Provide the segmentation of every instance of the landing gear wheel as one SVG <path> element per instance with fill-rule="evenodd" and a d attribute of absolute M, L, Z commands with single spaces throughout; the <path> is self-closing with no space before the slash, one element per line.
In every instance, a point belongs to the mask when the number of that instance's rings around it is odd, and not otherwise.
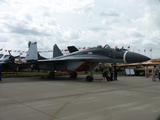
<path fill-rule="evenodd" d="M 16 67 L 15 70 L 15 72 L 18 72 L 19 71 L 19 67 Z"/>
<path fill-rule="evenodd" d="M 54 72 L 50 72 L 49 75 L 49 79 L 54 79 L 55 75 Z"/>
<path fill-rule="evenodd" d="M 93 77 L 89 76 L 86 77 L 87 82 L 92 82 L 93 81 Z"/>
<path fill-rule="evenodd" d="M 77 78 L 77 73 L 74 71 L 72 71 L 70 75 L 70 78 Z"/>

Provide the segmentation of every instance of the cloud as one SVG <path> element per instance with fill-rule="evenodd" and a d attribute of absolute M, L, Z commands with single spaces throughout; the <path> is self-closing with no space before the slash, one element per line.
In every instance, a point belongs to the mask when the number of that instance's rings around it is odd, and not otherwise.
<path fill-rule="evenodd" d="M 154 39 L 155 40 L 159 42 L 160 42 L 160 30 L 154 30 L 156 31 L 152 31 L 148 33 L 148 38 Z"/>
<path fill-rule="evenodd" d="M 158 45 L 158 44 L 150 40 L 144 40 L 143 42 L 142 40 L 142 45 L 146 46 L 144 45 L 150 45 L 150 46 L 154 45 Z"/>
<path fill-rule="evenodd" d="M 8 31 L 8 32 L 20 34 L 25 35 L 38 35 L 36 36 L 41 35 L 49 36 L 49 34 L 47 34 L 47 32 L 42 29 L 42 30 L 40 30 L 41 28 L 40 27 L 36 25 L 34 26 L 30 26 L 30 23 L 27 21 L 24 20 L 20 21 L 13 21 L 9 23 L 9 21 L 8 21 L 3 25 L 7 27 Z"/>
<path fill-rule="evenodd" d="M 108 27 L 108 29 L 104 27 L 95 26 L 90 28 L 89 29 L 89 30 L 96 31 L 105 31 L 109 29 Z"/>
<path fill-rule="evenodd" d="M 58 28 L 59 30 L 59 25 L 58 21 L 57 21 L 53 18 L 42 18 L 44 19 L 33 18 L 31 14 L 27 13 L 23 16 L 20 14 L 10 13 L 6 12 L 8 13 L 2 13 L 4 14 L 0 16 L 1 20 L 1 26 L 3 26 L 1 31 L 6 31 L 8 34 L 8 32 L 13 33 L 25 35 L 35 35 L 40 36 L 38 35 L 45 36 L 51 36 Z"/>
<path fill-rule="evenodd" d="M 136 1 L 131 0 L 127 1 L 124 0 L 120 1 L 115 0 L 111 1 L 95 0 L 67 0 L 63 1 L 57 0 L 33 0 L 35 1 L 27 0 L 7 0 L 3 1 L 0 1 L 0 33 L 1 45 L 7 48 L 18 49 L 27 49 L 27 45 L 28 41 L 37 41 L 39 49 L 52 49 L 54 43 L 58 44 L 61 48 L 65 48 L 69 45 L 77 45 L 77 47 L 88 46 L 93 46 L 109 44 L 114 47 L 117 45 L 120 47 L 123 46 L 128 47 L 129 44 L 132 49 L 141 48 L 141 47 L 146 48 L 154 47 L 157 49 L 160 44 L 160 18 L 159 14 L 160 8 L 160 2 L 157 0 L 152 1 L 148 0 Z"/>
<path fill-rule="evenodd" d="M 115 16 L 116 17 L 120 15 L 116 10 L 112 9 L 108 9 L 108 10 L 104 12 L 105 11 L 101 11 L 99 14 L 99 15 L 104 16 Z"/>
<path fill-rule="evenodd" d="M 107 18 L 103 19 L 102 23 L 105 24 L 109 25 L 110 24 L 125 23 L 125 24 L 133 21 L 125 14 L 124 13 L 112 12 L 108 13 L 110 12 L 106 12 L 104 15 L 104 12 L 101 12 L 99 13 Z"/>
<path fill-rule="evenodd" d="M 25 16 L 28 21 L 32 21 L 33 19 L 32 15 L 28 13 L 26 13 Z"/>
<path fill-rule="evenodd" d="M 7 26 L 10 27 L 11 32 L 12 32 L 25 35 L 35 35 L 39 36 L 42 35 L 49 36 L 49 34 L 44 33 L 45 31 L 40 32 L 42 31 L 38 31 L 38 29 L 34 28 L 30 29 L 20 28 L 22 27 L 17 27 Z"/>
<path fill-rule="evenodd" d="M 130 34 L 131 36 L 136 37 L 145 37 L 139 32 L 134 32 Z"/>
<path fill-rule="evenodd" d="M 34 10 L 39 10 L 39 12 L 42 11 L 50 11 L 60 13 L 73 13 L 84 14 L 85 12 L 90 10 L 94 5 L 94 1 L 92 0 L 70 0 L 60 1 L 56 0 L 52 1 L 51 0 L 47 2 L 45 2 L 42 0 L 36 0 L 33 2 L 34 1 L 29 1 L 30 7 L 35 13 L 36 11 Z M 32 9 L 35 8 L 35 4 L 37 4 L 37 5 L 36 9 Z M 24 4 L 23 1 L 22 4 Z M 28 2 L 27 0 L 26 2 Z"/>
<path fill-rule="evenodd" d="M 138 38 L 141 37 L 145 37 L 142 32 L 142 31 L 136 29 L 138 28 L 130 28 L 126 31 L 130 37 Z"/>
<path fill-rule="evenodd" d="M 160 19 L 159 13 L 160 9 L 160 2 L 157 0 L 152 1 L 148 0 L 146 0 L 145 3 L 141 4 L 140 7 L 143 8 L 145 8 L 141 10 L 145 13 L 143 13 L 143 17 L 142 15 L 139 19 L 137 19 L 134 21 L 138 23 L 142 26 L 141 27 L 147 28 L 151 28 L 153 30 L 154 28 L 154 30 L 158 28 L 160 28 L 160 23 L 159 19 Z"/>
<path fill-rule="evenodd" d="M 81 31 L 79 30 L 75 30 L 69 29 L 68 31 L 64 31 L 63 35 L 63 39 L 67 41 L 70 40 L 74 40 L 79 39 L 81 35 Z"/>
<path fill-rule="evenodd" d="M 106 18 L 108 19 L 104 19 L 102 23 L 107 24 L 109 25 L 114 24 L 121 22 L 122 21 L 118 18 Z"/>
<path fill-rule="evenodd" d="M 0 40 L 1 44 L 3 42 L 8 42 L 10 38 L 9 39 L 8 35 L 6 35 L 2 34 L 4 35 L 0 34 Z"/>

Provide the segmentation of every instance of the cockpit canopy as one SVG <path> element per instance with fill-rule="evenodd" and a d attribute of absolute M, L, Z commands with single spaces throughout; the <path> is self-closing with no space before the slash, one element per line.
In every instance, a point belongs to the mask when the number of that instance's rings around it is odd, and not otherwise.
<path fill-rule="evenodd" d="M 101 45 L 97 45 L 97 48 L 102 48 L 102 46 Z"/>
<path fill-rule="evenodd" d="M 11 56 L 9 55 L 0 54 L 0 59 L 5 58 L 8 56 Z"/>
<path fill-rule="evenodd" d="M 100 48 L 113 50 L 122 50 L 124 48 L 120 49 L 116 46 L 114 47 L 116 48 L 110 47 L 107 43 L 103 48 L 102 45 L 97 45 L 96 49 L 97 48 Z M 94 48 L 95 48 L 95 47 L 94 46 Z"/>
<path fill-rule="evenodd" d="M 107 44 L 102 48 L 107 49 L 115 49 L 113 48 L 112 48 Z"/>
<path fill-rule="evenodd" d="M 3 56 L 3 54 L 0 54 L 0 58 L 4 57 Z"/>
<path fill-rule="evenodd" d="M 107 43 L 103 48 L 106 49 L 113 49 L 115 48 L 111 48 Z M 102 48 L 102 47 L 102 45 L 97 45 L 97 48 Z"/>
<path fill-rule="evenodd" d="M 128 49 L 124 49 L 122 46 L 122 48 L 118 48 L 118 46 L 115 46 L 115 48 L 111 47 L 107 44 L 102 48 L 107 49 L 119 51 L 126 51 Z"/>

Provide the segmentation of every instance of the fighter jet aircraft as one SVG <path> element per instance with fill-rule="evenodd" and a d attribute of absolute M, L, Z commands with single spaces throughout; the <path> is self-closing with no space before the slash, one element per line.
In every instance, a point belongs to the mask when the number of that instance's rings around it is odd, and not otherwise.
<path fill-rule="evenodd" d="M 92 48 L 86 49 L 79 51 L 76 49 L 72 49 L 70 54 L 64 56 L 56 44 L 53 47 L 53 58 L 49 59 L 41 57 L 37 52 L 37 42 L 29 42 L 28 47 L 29 47 L 29 49 L 25 58 L 25 59 L 27 62 L 31 62 L 34 66 L 34 68 L 44 70 L 50 70 L 49 78 L 53 78 L 55 77 L 54 73 L 55 69 L 57 71 L 71 71 L 71 73 L 70 77 L 72 78 L 76 78 L 77 76 L 76 70 L 77 71 L 90 71 L 91 73 L 91 75 L 86 77 L 86 80 L 89 82 L 93 81 L 93 75 L 92 71 L 96 65 L 101 62 L 102 63 L 130 63 L 141 62 L 146 61 L 151 59 L 143 55 L 136 53 L 127 51 L 123 49 L 114 49 L 109 46 L 110 45 L 106 45 L 103 47 L 100 45 L 96 47 Z"/>

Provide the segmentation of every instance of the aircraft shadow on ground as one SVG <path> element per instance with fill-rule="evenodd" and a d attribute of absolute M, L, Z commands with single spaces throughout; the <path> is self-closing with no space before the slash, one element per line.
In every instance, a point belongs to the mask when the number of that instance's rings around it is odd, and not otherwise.
<path fill-rule="evenodd" d="M 24 82 L 37 82 L 48 81 L 52 81 L 50 82 L 54 81 L 52 82 L 57 81 L 63 81 L 68 82 L 66 81 L 71 82 L 71 81 L 74 82 L 86 82 L 85 79 L 85 77 L 81 76 L 74 79 L 73 79 L 68 76 L 55 76 L 55 78 L 54 79 L 50 79 L 45 76 L 44 78 L 36 77 L 28 77 L 14 78 L 2 78 L 2 81 L 0 83 L 9 83 Z"/>

